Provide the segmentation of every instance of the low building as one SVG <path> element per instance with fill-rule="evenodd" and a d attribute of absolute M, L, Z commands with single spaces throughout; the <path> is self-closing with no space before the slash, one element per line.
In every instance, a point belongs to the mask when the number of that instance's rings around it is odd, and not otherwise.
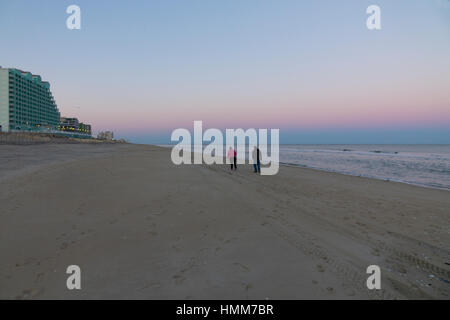
<path fill-rule="evenodd" d="M 79 126 L 79 122 L 77 118 L 73 118 L 61 117 L 60 121 L 59 128 L 61 131 L 71 132 L 78 131 Z"/>
<path fill-rule="evenodd" d="M 98 133 L 97 138 L 101 140 L 113 140 L 114 138 L 114 133 L 111 131 L 103 131 Z"/>
<path fill-rule="evenodd" d="M 65 132 L 70 132 L 76 134 L 85 134 L 90 136 L 91 134 L 91 125 L 82 123 L 76 118 L 61 117 L 59 126 L 59 130 Z"/>
<path fill-rule="evenodd" d="M 91 129 L 91 125 L 82 123 L 80 123 L 79 126 L 79 130 L 81 133 L 85 133 L 91 135 L 92 131 Z"/>

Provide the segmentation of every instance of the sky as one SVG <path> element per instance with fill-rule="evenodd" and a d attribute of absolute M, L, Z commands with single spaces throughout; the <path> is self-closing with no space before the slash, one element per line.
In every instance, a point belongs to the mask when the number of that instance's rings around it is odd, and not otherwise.
<path fill-rule="evenodd" d="M 178 128 L 193 130 L 193 120 L 203 120 L 203 128 L 280 128 L 280 143 L 450 143 L 450 0 L 304 0 L 182 0 L 134 1 L 50 0 L 33 1 L 17 0 L 0 0 L 0 66 L 17 68 L 38 74 L 51 83 L 51 89 L 62 115 L 78 117 L 82 121 L 92 124 L 94 131 L 113 130 L 117 138 L 125 138 L 138 143 L 169 143 L 172 130 Z M 66 26 L 66 8 L 73 3 L 81 8 L 81 30 L 69 30 Z M 374 3 L 381 8 L 381 30 L 368 30 L 366 8 Z"/>

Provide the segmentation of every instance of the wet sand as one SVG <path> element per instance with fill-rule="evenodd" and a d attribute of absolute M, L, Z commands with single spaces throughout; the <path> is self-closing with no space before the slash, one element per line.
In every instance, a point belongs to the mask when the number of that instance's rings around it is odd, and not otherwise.
<path fill-rule="evenodd" d="M 0 298 L 11 299 L 267 299 L 450 299 L 450 197 L 448 191 L 438 190 L 294 167 L 281 167 L 277 176 L 261 176 L 254 174 L 249 166 L 239 166 L 238 171 L 231 173 L 228 166 L 207 165 L 174 166 L 170 160 L 170 150 L 158 147 L 123 144 L 118 145 L 45 144 L 26 146 L 0 146 Z M 366 268 L 370 265 L 380 265 L 382 290 L 368 290 L 366 286 Z M 68 290 L 66 286 L 66 267 L 77 264 L 81 269 L 81 290 Z"/>

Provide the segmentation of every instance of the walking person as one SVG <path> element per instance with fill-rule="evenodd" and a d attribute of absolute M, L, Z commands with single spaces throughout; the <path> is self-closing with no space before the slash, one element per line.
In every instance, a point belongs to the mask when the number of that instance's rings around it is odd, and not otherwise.
<path fill-rule="evenodd" d="M 260 165 L 261 157 L 261 153 L 259 149 L 255 145 L 252 154 L 253 161 L 254 173 L 261 173 Z"/>
<path fill-rule="evenodd" d="M 229 158 L 231 165 L 230 170 L 233 170 L 233 164 L 235 168 L 236 166 L 236 152 L 231 146 L 228 151 L 227 156 Z"/>

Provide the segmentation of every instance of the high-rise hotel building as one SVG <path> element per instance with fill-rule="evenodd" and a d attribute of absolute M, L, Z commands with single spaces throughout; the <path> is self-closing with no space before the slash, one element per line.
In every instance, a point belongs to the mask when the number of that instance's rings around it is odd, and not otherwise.
<path fill-rule="evenodd" d="M 51 92 L 49 83 L 42 80 L 40 76 L 12 68 L 0 68 L 0 131 L 6 132 L 23 131 L 35 131 L 40 132 L 45 131 L 50 132 L 58 129 L 60 114 Z"/>

